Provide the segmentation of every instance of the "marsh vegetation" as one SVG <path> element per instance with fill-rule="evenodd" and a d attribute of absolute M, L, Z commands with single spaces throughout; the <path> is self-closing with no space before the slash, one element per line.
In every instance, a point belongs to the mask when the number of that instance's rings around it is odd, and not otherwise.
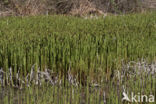
<path fill-rule="evenodd" d="M 34 103 L 43 104 L 51 103 L 58 104 L 113 104 L 122 104 L 122 92 L 126 90 L 126 91 L 144 94 L 151 94 L 155 95 L 156 80 L 155 76 L 156 68 L 156 12 L 149 12 L 147 13 L 100 17 L 97 19 L 85 19 L 80 17 L 66 16 L 62 15 L 44 16 L 13 17 L 0 18 L 0 87 L 0 103 L 11 104 L 17 103 L 19 104 L 23 103 L 30 104 Z"/>

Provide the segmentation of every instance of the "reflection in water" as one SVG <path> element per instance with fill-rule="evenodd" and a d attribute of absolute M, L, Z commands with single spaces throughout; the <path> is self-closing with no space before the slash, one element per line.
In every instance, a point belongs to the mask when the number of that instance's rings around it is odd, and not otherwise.
<path fill-rule="evenodd" d="M 124 86 L 118 83 L 111 82 L 105 83 L 105 85 L 99 87 L 83 86 L 75 87 L 77 86 L 67 85 L 66 87 L 58 85 L 52 86 L 50 85 L 52 84 L 47 84 L 40 86 L 38 86 L 34 85 L 30 87 L 26 87 L 21 89 L 10 87 L 0 87 L 0 104 L 122 104 L 122 97 L 123 89 L 124 87 L 127 92 L 133 92 L 137 93 L 140 92 L 140 88 L 142 88 L 141 92 L 142 91 L 148 91 L 145 93 L 149 94 L 149 92 L 153 94 L 154 96 L 153 92 L 155 92 L 155 80 L 151 77 L 149 77 L 151 81 L 141 80 L 140 80 L 134 84 L 134 80 L 124 81 Z M 142 81 L 144 81 L 144 86 L 141 85 Z M 140 87 L 137 89 L 135 89 L 137 85 L 138 86 Z M 133 78 L 136 79 L 136 77 Z"/>
<path fill-rule="evenodd" d="M 102 92 L 100 88 L 99 89 L 95 88 L 78 88 L 71 86 L 66 87 L 54 86 L 49 86 L 43 87 L 33 86 L 35 87 L 20 89 L 18 89 L 6 87 L 1 87 L 0 90 L 0 104 L 77 104 L 104 104 L 103 100 L 104 101 L 105 100 L 102 94 Z"/>
<path fill-rule="evenodd" d="M 48 70 L 44 72 L 38 72 L 39 76 L 43 75 L 45 79 L 42 84 L 31 83 L 35 81 L 36 81 L 36 77 L 34 78 L 32 77 L 37 75 L 30 74 L 30 79 L 28 78 L 29 80 L 24 83 L 25 84 L 21 83 L 22 87 L 5 87 L 7 86 L 11 86 L 12 83 L 8 82 L 3 84 L 4 80 L 3 75 L 6 75 L 7 79 L 8 77 L 8 80 L 14 78 L 10 73 L 5 73 L 1 68 L 0 71 L 0 86 L 4 86 L 0 88 L 0 104 L 121 104 L 122 102 L 122 94 L 124 90 L 125 90 L 130 93 L 131 92 L 138 93 L 143 93 L 148 95 L 150 93 L 154 95 L 156 82 L 155 79 L 155 68 L 156 70 L 155 64 L 152 64 L 148 67 L 141 63 L 134 64 L 134 62 L 132 62 L 127 65 L 123 67 L 123 70 L 119 71 L 118 70 L 114 72 L 114 74 L 113 78 L 109 81 L 104 81 L 99 84 L 101 86 L 94 85 L 89 83 L 83 86 L 75 84 L 74 85 L 73 77 L 69 72 L 67 79 L 65 88 L 64 86 L 64 82 L 60 83 L 57 79 L 57 77 L 53 77 L 54 76 L 58 76 L 53 74 L 52 72 L 52 77 L 49 77 L 50 75 L 48 71 Z M 19 81 L 20 82 L 19 78 L 17 75 L 17 80 L 15 80 L 15 82 Z M 58 84 L 53 82 L 58 81 Z M 137 71 L 133 70 L 135 69 L 139 70 Z M 49 82 L 51 83 L 46 83 Z M 29 86 L 26 85 L 28 84 Z"/>

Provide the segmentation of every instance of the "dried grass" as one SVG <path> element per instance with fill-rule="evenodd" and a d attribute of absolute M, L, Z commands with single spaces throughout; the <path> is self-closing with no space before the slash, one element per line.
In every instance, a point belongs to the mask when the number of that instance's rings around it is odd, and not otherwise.
<path fill-rule="evenodd" d="M 96 8 L 96 6 L 91 2 L 87 0 L 80 0 L 79 4 L 77 5 L 79 5 L 78 8 L 75 4 L 75 7 L 71 10 L 70 14 L 80 16 L 93 14 L 93 15 L 97 14 L 95 15 L 100 15 L 104 14 L 104 12 Z"/>
<path fill-rule="evenodd" d="M 44 1 L 34 0 L 30 0 L 26 1 L 23 5 L 20 5 L 22 4 L 17 1 L 14 1 L 15 6 L 18 14 L 23 15 L 35 15 L 42 14 L 43 11 L 44 13 L 45 6 L 43 2 Z"/>
<path fill-rule="evenodd" d="M 116 0 L 112 1 L 108 0 L 25 0 L 27 1 L 19 0 L 8 0 L 8 3 L 2 6 L 4 6 L 5 7 L 0 7 L 0 9 L 3 8 L 7 7 L 15 13 L 16 15 L 22 15 L 22 16 L 27 15 L 31 15 L 50 14 L 68 14 L 78 16 L 91 15 L 89 14 L 98 15 L 102 15 L 109 12 L 114 13 L 123 13 L 140 11 L 140 10 L 142 11 L 141 7 L 143 8 L 142 4 L 144 4 L 140 1 L 136 0 Z M 5 11 L 7 11 L 6 13 L 3 13 L 4 16 L 8 16 L 9 15 L 8 11 L 6 9 Z M 2 0 L 0 3 L 0 5 L 4 4 Z M 1 17 L 2 15 L 2 13 L 1 12 Z"/>

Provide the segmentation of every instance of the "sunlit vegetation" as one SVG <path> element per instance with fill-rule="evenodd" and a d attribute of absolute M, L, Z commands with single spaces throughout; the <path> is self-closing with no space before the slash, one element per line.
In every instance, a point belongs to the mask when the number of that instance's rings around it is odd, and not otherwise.
<path fill-rule="evenodd" d="M 112 98 L 107 100 L 109 104 L 112 104 L 116 102 L 120 103 L 119 98 L 122 98 L 122 84 L 130 88 L 134 91 L 139 91 L 141 90 L 137 87 L 142 85 L 140 85 L 140 76 L 135 76 L 131 77 L 123 76 L 129 80 L 124 79 L 124 83 L 115 77 L 116 71 L 123 72 L 123 65 L 127 65 L 130 61 L 139 62 L 145 59 L 147 63 L 151 64 L 156 61 L 156 13 L 152 12 L 153 13 L 139 14 L 132 14 L 128 15 L 99 17 L 98 19 L 87 19 L 61 15 L 49 16 L 21 17 L 14 17 L 0 18 L 0 67 L 5 73 L 3 76 L 3 87 L 8 85 L 13 86 L 18 80 L 13 78 L 18 75 L 22 80 L 31 86 L 31 84 L 35 85 L 30 77 L 32 76 L 31 71 L 33 70 L 34 73 L 50 71 L 52 79 L 55 80 L 56 75 L 57 77 L 58 83 L 63 87 L 69 86 L 69 80 L 73 85 L 81 87 L 85 87 L 86 94 L 90 94 L 88 93 L 90 87 L 99 86 L 104 90 L 106 89 L 106 84 L 108 84 L 108 88 L 113 90 L 106 90 L 109 92 L 108 96 Z M 148 86 L 143 89 L 147 89 L 145 92 L 149 93 L 150 91 L 154 91 L 155 81 L 153 75 L 150 75 L 149 80 L 144 84 Z M 73 95 L 75 102 L 79 103 L 79 95 Z M 104 93 L 99 91 L 98 93 L 97 101 L 103 103 L 98 99 L 103 99 L 99 95 Z M 8 76 L 6 73 L 12 73 L 12 78 L 10 78 L 8 82 Z M 91 101 L 86 98 L 88 104 L 89 101 L 95 104 L 95 100 Z M 136 80 L 136 85 L 130 87 Z M 22 84 L 18 86 L 23 86 L 27 84 Z M 75 91 L 81 92 L 80 89 Z M 92 94 L 90 98 L 94 98 Z M 41 102 L 46 104 L 46 101 Z M 64 97 L 65 100 L 69 98 Z M 151 89 L 145 88 L 147 87 Z M 66 95 L 65 93 L 62 94 Z"/>

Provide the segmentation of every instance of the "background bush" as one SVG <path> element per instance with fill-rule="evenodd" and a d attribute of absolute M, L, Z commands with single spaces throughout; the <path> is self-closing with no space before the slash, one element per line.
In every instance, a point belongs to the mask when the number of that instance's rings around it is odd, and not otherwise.
<path fill-rule="evenodd" d="M 84 14 L 88 14 L 93 11 L 102 11 L 103 13 L 107 12 L 116 13 L 126 13 L 140 11 L 142 6 L 142 0 L 1 0 L 0 3 L 0 9 L 1 15 L 3 11 L 11 11 L 12 14 L 21 15 L 29 15 L 48 14 L 80 14 L 78 15 Z"/>

